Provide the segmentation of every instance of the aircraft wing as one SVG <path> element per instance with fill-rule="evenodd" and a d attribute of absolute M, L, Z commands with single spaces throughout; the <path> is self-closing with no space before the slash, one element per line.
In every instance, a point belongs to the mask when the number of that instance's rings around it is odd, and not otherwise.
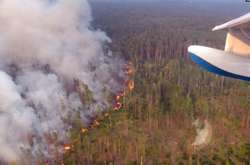
<path fill-rule="evenodd" d="M 220 50 L 202 46 L 191 46 L 187 49 L 193 61 L 202 67 L 209 71 L 219 75 L 235 78 L 243 80 L 250 81 L 250 58 L 248 57 L 243 56 L 235 55 L 231 53 Z"/>
<path fill-rule="evenodd" d="M 250 13 L 246 14 L 238 18 L 232 20 L 221 25 L 219 25 L 213 28 L 213 32 L 214 31 L 220 30 L 227 29 L 239 26 L 250 22 Z"/>

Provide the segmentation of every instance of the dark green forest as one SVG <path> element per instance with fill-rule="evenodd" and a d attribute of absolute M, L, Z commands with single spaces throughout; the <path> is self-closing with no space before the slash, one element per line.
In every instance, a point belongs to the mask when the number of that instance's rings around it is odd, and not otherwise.
<path fill-rule="evenodd" d="M 243 3 L 235 4 L 221 2 L 207 3 L 198 2 L 192 3 L 188 1 L 181 3 L 170 1 L 154 3 L 150 2 L 110 2 L 91 2 L 93 13 L 93 27 L 104 30 L 113 41 L 109 46 L 113 53 L 131 63 L 130 81 L 134 82 L 134 90 L 126 90 L 126 95 L 118 100 L 123 104 L 120 110 L 114 111 L 111 106 L 109 112 L 100 117 L 94 128 L 80 133 L 81 125 L 76 126 L 72 131 L 71 138 L 74 148 L 64 154 L 64 163 L 69 165 L 78 164 L 162 164 L 250 164 L 250 86 L 248 82 L 217 76 L 202 70 L 192 62 L 187 54 L 187 46 L 197 44 L 223 49 L 226 32 L 211 32 L 212 27 L 224 22 L 247 12 L 250 8 L 250 4 Z M 206 120 L 211 128 L 209 142 L 202 146 L 194 146 L 193 143 L 197 135 L 196 128 L 193 123 L 198 118 L 202 129 Z"/>

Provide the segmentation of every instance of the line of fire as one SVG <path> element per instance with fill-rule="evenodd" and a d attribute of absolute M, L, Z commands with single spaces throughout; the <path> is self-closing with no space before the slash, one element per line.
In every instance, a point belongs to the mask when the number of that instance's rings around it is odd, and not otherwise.
<path fill-rule="evenodd" d="M 123 87 L 124 89 L 113 96 L 113 102 L 112 111 L 108 111 L 104 112 L 100 115 L 97 117 L 93 118 L 91 122 L 88 127 L 81 128 L 81 129 L 79 132 L 79 134 L 85 135 L 91 131 L 92 130 L 100 126 L 102 122 L 105 118 L 111 117 L 113 112 L 116 112 L 122 110 L 123 106 L 123 101 L 124 97 L 128 95 L 128 93 L 132 92 L 134 90 L 135 86 L 134 79 L 133 81 L 133 76 L 135 72 L 135 70 L 132 62 L 129 62 L 124 65 L 123 70 L 127 78 L 124 81 Z M 63 153 L 66 154 L 74 150 L 75 142 L 70 142 L 72 143 L 64 144 L 63 147 Z M 64 165 L 64 162 L 61 162 L 61 165 Z M 49 163 L 46 163 L 46 165 L 49 165 Z"/>

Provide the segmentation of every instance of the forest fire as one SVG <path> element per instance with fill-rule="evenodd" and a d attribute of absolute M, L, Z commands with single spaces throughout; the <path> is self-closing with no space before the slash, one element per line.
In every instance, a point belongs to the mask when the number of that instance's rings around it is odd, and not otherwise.
<path fill-rule="evenodd" d="M 120 95 L 120 94 L 116 96 L 115 101 L 115 105 L 113 106 L 113 110 L 116 111 L 120 110 L 122 106 L 121 100 L 123 96 L 124 95 Z"/>
<path fill-rule="evenodd" d="M 123 97 L 127 94 L 126 93 L 124 89 L 121 93 L 120 91 L 120 96 Z"/>
<path fill-rule="evenodd" d="M 65 153 L 66 152 L 71 150 L 73 148 L 69 145 L 65 145 L 64 148 Z"/>
<path fill-rule="evenodd" d="M 122 99 L 126 94 L 126 90 L 124 89 L 123 91 L 119 92 L 119 94 L 115 96 L 115 103 L 113 107 L 114 112 L 115 111 L 119 111 L 122 107 L 122 102 L 121 104 Z M 128 75 L 130 79 L 134 73 L 134 68 L 133 70 L 132 62 L 128 62 L 128 64 L 125 64 L 124 69 L 124 73 Z M 129 80 L 124 81 L 126 82 L 124 83 L 127 88 L 130 92 L 134 90 L 135 85 L 133 80 L 127 79 Z"/>
<path fill-rule="evenodd" d="M 132 66 L 132 62 L 130 61 L 131 62 L 127 62 L 129 63 L 124 66 L 124 70 L 125 74 L 128 74 L 126 75 L 131 76 L 134 72 L 134 70 Z"/>
<path fill-rule="evenodd" d="M 105 113 L 104 116 L 104 117 L 108 117 L 110 114 L 109 113 Z"/>
<path fill-rule="evenodd" d="M 125 90 L 124 90 L 120 92 L 119 93 L 119 94 L 115 96 L 115 100 L 116 102 L 120 102 L 122 99 L 126 94 Z"/>
<path fill-rule="evenodd" d="M 100 122 L 96 120 L 95 119 L 92 125 L 92 127 L 96 127 L 100 125 Z"/>
<path fill-rule="evenodd" d="M 122 88 L 120 81 L 124 79 L 125 74 L 122 74 L 124 60 L 118 55 L 108 55 L 109 48 L 105 45 L 111 41 L 104 31 L 92 28 L 92 17 L 90 5 L 87 0 L 25 0 L 25 4 L 19 0 L 2 0 L 0 3 L 1 10 L 0 17 L 1 26 L 0 31 L 1 37 L 0 48 L 0 55 L 1 68 L 0 72 L 1 102 L 0 111 L 1 123 L 0 127 L 1 133 L 0 137 L 2 152 L 0 152 L 0 164 L 11 164 L 11 162 L 18 162 L 26 158 L 26 156 L 32 155 L 33 161 L 39 161 L 42 157 L 46 157 L 43 159 L 51 159 L 55 156 L 47 153 L 55 153 L 59 150 L 68 151 L 72 149 L 72 145 L 58 145 L 70 139 L 71 130 L 75 129 L 79 132 L 87 133 L 87 130 L 81 130 L 72 124 L 76 116 L 79 123 L 84 125 L 91 121 L 93 116 L 98 115 L 110 106 L 108 98 L 105 94 L 112 94 Z M 100 122 L 94 121 L 94 127 L 99 126 Z M 67 16 L 63 21 L 61 15 Z M 23 42 L 24 37 L 27 42 Z M 27 160 L 28 164 L 33 164 Z M 17 24 L 15 20 L 19 20 Z"/>
<path fill-rule="evenodd" d="M 120 101 L 120 100 L 122 96 L 118 95 L 116 97 L 116 101 Z"/>
<path fill-rule="evenodd" d="M 115 102 L 113 108 L 114 111 L 118 111 L 121 110 L 122 106 L 122 101 L 123 97 L 125 97 L 127 93 L 126 90 L 131 91 L 134 89 L 134 81 L 132 80 L 126 80 L 124 84 L 127 89 L 123 89 L 122 91 L 118 92 L 118 93 L 114 98 Z M 95 128 L 101 125 L 100 121 L 103 119 L 97 118 L 99 119 L 95 118 L 97 119 L 93 119 L 93 121 L 89 128 L 83 128 L 81 129 L 81 133 L 85 134 L 90 131 L 90 130 Z M 134 72 L 134 70 L 132 68 L 132 63 L 130 62 L 124 66 L 126 70 L 124 71 L 129 77 L 130 78 Z M 71 145 L 65 145 L 64 147 L 64 151 L 67 152 L 68 152 L 73 149 L 71 148 L 75 145 L 73 144 Z M 108 117 L 112 115 L 108 112 L 102 113 L 103 117 Z"/>
<path fill-rule="evenodd" d="M 128 87 L 129 91 L 133 91 L 133 90 L 135 86 L 134 81 L 132 80 L 128 82 Z"/>
<path fill-rule="evenodd" d="M 130 67 L 129 69 L 127 69 L 125 73 L 128 75 L 132 75 L 133 71 Z"/>
<path fill-rule="evenodd" d="M 81 131 L 83 133 L 87 133 L 88 131 L 88 129 L 86 128 L 82 128 Z"/>
<path fill-rule="evenodd" d="M 114 107 L 114 109 L 113 107 L 114 111 L 118 111 L 122 108 L 122 104 L 119 102 L 117 102 Z"/>

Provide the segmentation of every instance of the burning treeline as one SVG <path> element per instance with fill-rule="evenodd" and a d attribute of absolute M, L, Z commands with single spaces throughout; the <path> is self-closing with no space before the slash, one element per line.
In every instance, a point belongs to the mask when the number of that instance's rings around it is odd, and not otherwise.
<path fill-rule="evenodd" d="M 114 98 L 113 101 L 114 102 L 113 107 L 111 107 L 112 111 L 101 112 L 103 113 L 99 114 L 98 115 L 98 116 L 93 117 L 92 120 L 87 127 L 81 128 L 79 131 L 80 134 L 85 135 L 93 129 L 94 129 L 101 125 L 101 124 L 104 119 L 112 116 L 112 112 L 113 111 L 114 112 L 118 111 L 122 109 L 123 101 L 123 99 L 128 93 L 133 91 L 135 86 L 134 84 L 133 77 L 134 71 L 132 62 L 128 62 L 128 63 L 124 65 L 123 70 L 126 75 L 126 79 L 123 84 L 123 90 L 116 93 L 113 98 Z M 74 150 L 74 146 L 76 145 L 78 145 L 73 143 L 64 145 L 64 153 L 66 153 Z M 75 141 L 79 141 L 77 138 Z"/>
<path fill-rule="evenodd" d="M 105 96 L 106 93 L 116 93 L 122 89 L 122 85 L 118 82 L 123 79 L 125 75 L 122 71 L 123 60 L 115 57 L 109 58 L 104 51 L 105 43 L 111 42 L 104 32 L 100 30 L 94 30 L 91 26 L 91 22 L 92 18 L 90 9 L 87 0 L 3 0 L 0 3 L 0 21 L 1 25 L 0 30 L 0 98 L 0 113 L 0 143 L 1 147 L 0 156 L 0 163 L 32 164 L 36 164 L 37 159 L 43 159 L 48 160 L 53 159 L 53 155 L 59 155 L 71 147 L 63 147 L 68 138 L 69 131 L 73 127 L 72 122 L 77 117 L 82 125 L 88 125 L 90 122 L 92 128 L 100 124 L 98 120 L 93 119 L 96 114 L 101 113 L 110 105 Z M 120 105 L 117 100 L 116 104 Z"/>

